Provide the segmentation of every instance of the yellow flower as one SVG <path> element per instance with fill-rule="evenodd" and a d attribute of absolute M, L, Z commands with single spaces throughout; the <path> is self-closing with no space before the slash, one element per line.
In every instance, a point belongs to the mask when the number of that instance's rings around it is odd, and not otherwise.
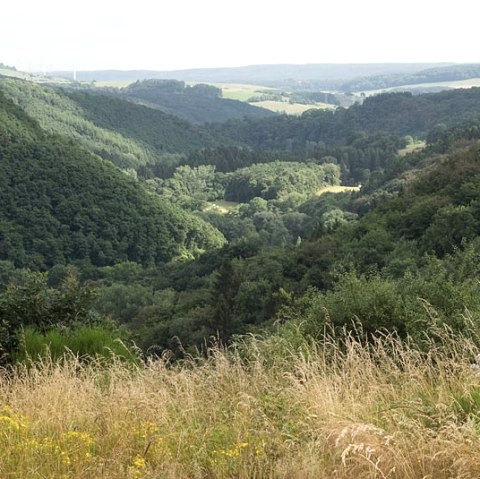
<path fill-rule="evenodd" d="M 68 455 L 65 451 L 62 451 L 60 455 L 61 457 L 62 463 L 65 465 L 70 465 L 71 463 L 70 457 Z"/>
<path fill-rule="evenodd" d="M 87 433 L 83 432 L 75 431 L 70 431 L 64 434 L 64 438 L 67 440 L 79 440 L 84 443 L 88 446 L 92 446 L 94 443 L 94 441 L 91 435 Z"/>
<path fill-rule="evenodd" d="M 142 469 L 146 468 L 146 462 L 144 457 L 138 455 L 133 458 L 132 463 L 136 468 Z"/>

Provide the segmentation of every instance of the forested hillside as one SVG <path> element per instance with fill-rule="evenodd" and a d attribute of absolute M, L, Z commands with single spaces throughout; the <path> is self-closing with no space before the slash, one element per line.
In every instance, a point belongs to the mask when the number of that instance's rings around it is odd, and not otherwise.
<path fill-rule="evenodd" d="M 213 86 L 201 84 L 186 86 L 184 82 L 173 80 L 146 80 L 133 83 L 119 91 L 121 96 L 130 100 L 142 103 L 165 112 L 195 123 L 221 122 L 230 119 L 241 119 L 245 117 L 258 118 L 273 116 L 271 111 L 242 102 L 221 97 L 221 90 Z M 115 92 L 114 88 L 111 92 Z"/>
<path fill-rule="evenodd" d="M 211 212 L 203 214 L 223 231 L 229 242 L 221 251 L 205 254 L 195 262 L 166 265 L 159 276 L 151 271 L 145 283 L 139 282 L 133 298 L 124 279 L 104 289 L 99 304 L 104 312 L 111 310 L 118 300 L 118 318 L 125 322 L 131 321 L 142 330 L 140 343 L 146 345 L 159 344 L 177 350 L 169 338 L 178 337 L 183 344 L 200 343 L 205 334 L 218 334 L 224 341 L 233 335 L 270 327 L 273 321 L 290 324 L 298 320 L 298 326 L 305 335 L 320 338 L 327 326 L 342 328 L 351 326 L 359 320 L 365 333 L 374 334 L 379 327 L 424 341 L 423 334 L 433 320 L 460 331 L 467 327 L 462 318 L 465 307 L 474 315 L 480 311 L 476 278 L 480 265 L 479 254 L 480 215 L 477 210 L 476 183 L 480 175 L 477 165 L 479 150 L 478 124 L 446 131 L 423 151 L 399 158 L 356 193 L 349 192 L 307 197 L 292 192 L 283 202 L 255 197 L 234 213 L 224 216 Z M 146 311 L 155 311 L 155 322 L 145 323 Z M 158 290 L 153 296 L 146 285 L 153 282 Z M 126 300 L 130 306 L 130 314 L 123 305 Z"/>
<path fill-rule="evenodd" d="M 134 168 L 158 162 L 162 154 L 184 152 L 207 146 L 211 146 L 217 143 L 209 133 L 178 118 L 161 112 L 108 96 L 96 95 L 85 92 L 68 91 L 51 87 L 42 86 L 26 81 L 3 79 L 0 83 L 0 90 L 39 122 L 40 126 L 46 131 L 80 143 L 94 153 L 122 168 Z"/>
<path fill-rule="evenodd" d="M 334 111 L 311 110 L 298 117 L 284 115 L 262 120 L 249 119 L 242 121 L 231 121 L 220 125 L 216 128 L 217 133 L 249 145 L 254 148 L 266 149 L 307 150 L 323 144 L 348 145 L 360 136 L 386 133 L 400 136 L 409 135 L 422 138 L 436 125 L 441 124 L 449 126 L 466 119 L 480 115 L 480 87 L 464 90 L 450 91 L 414 96 L 410 93 L 396 93 L 384 94 L 367 98 L 362 105 L 356 104 L 347 109 L 340 108 Z"/>
<path fill-rule="evenodd" d="M 187 255 L 206 248 L 220 246 L 223 242 L 223 236 L 208 224 L 149 194 L 138 184 L 107 162 L 94 156 L 80 146 L 43 132 L 39 125 L 3 95 L 0 95 L 1 214 L 1 248 L 0 259 L 12 261 L 16 266 L 44 270 L 58 264 L 80 261 L 102 266 L 128 260 L 147 265 L 168 260 L 175 256 Z"/>
<path fill-rule="evenodd" d="M 354 79 L 341 85 L 340 90 L 346 92 L 375 90 L 415 84 L 430 83 L 462 80 L 480 77 L 480 64 L 462 64 L 460 65 L 454 65 L 438 66 L 407 74 L 401 73 L 382 75 L 376 75 Z"/>
<path fill-rule="evenodd" d="M 200 347 L 210 335 L 228 343 L 236 334 L 264 330 L 299 317 L 305 334 L 317 337 L 328 319 L 341 328 L 357 317 L 367 332 L 383 327 L 405 336 L 418 334 L 429 320 L 418 296 L 432 306 L 441 320 L 457 328 L 462 307 L 478 308 L 472 280 L 480 223 L 475 200 L 479 130 L 480 95 L 477 89 L 431 95 L 390 94 L 366 99 L 364 104 L 331 112 L 311 112 L 299 118 L 284 116 L 252 120 L 232 121 L 202 129 L 147 107 L 126 102 L 119 98 L 82 91 L 57 91 L 12 81 L 4 85 L 11 98 L 14 92 L 41 120 L 38 124 L 11 102 L 2 96 L 3 180 L 2 258 L 18 266 L 54 272 L 52 278 L 73 263 L 80 278 L 94 280 L 98 296 L 91 308 L 127 327 L 141 348 L 169 349 L 181 357 L 187 348 Z M 112 132 L 152 156 L 135 165 L 139 179 L 134 180 L 80 146 L 44 131 L 39 126 L 52 129 L 51 116 L 61 136 L 67 136 L 72 124 L 83 145 L 93 149 L 87 140 L 101 131 Z M 124 153 L 121 142 L 111 142 L 111 156 L 118 159 Z M 162 123 L 168 144 L 156 131 Z M 175 145 L 176 152 L 167 154 L 166 144 Z"/>

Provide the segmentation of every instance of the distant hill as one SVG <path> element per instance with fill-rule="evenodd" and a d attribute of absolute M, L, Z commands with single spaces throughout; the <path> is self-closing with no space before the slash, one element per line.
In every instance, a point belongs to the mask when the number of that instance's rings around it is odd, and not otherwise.
<path fill-rule="evenodd" d="M 339 90 L 356 92 L 383 89 L 401 86 L 440 82 L 465 80 L 480 77 L 480 64 L 463 64 L 459 65 L 449 65 L 427 69 L 411 73 L 400 73 L 362 77 L 344 83 Z"/>
<path fill-rule="evenodd" d="M 210 145 L 218 145 L 218 140 L 212 136 L 208 130 L 199 125 L 194 125 L 188 121 L 178 117 L 178 115 L 168 114 L 155 108 L 137 104 L 120 97 L 88 91 L 79 91 L 71 90 L 64 93 L 84 110 L 85 118 L 90 120 L 97 126 L 117 132 L 142 144 L 154 149 L 156 153 L 182 153 L 187 152 Z"/>
<path fill-rule="evenodd" d="M 384 133 L 402 136 L 407 135 L 423 137 L 438 124 L 449 126 L 467 119 L 480 116 L 480 88 L 471 88 L 414 96 L 410 93 L 387 93 L 366 98 L 362 105 L 356 104 L 347 109 L 340 108 L 335 111 L 310 110 L 299 117 L 282 115 L 271 119 L 258 120 L 232 121 L 215 127 L 217 135 L 226 137 L 254 148 L 269 150 L 297 150 L 312 149 L 319 145 L 325 144 L 348 145 L 368 134 Z"/>
<path fill-rule="evenodd" d="M 208 85 L 200 84 L 187 87 L 183 81 L 169 80 L 140 80 L 120 90 L 115 89 L 109 90 L 131 101 L 138 102 L 195 123 L 205 123 L 218 122 L 247 117 L 257 118 L 266 117 L 275 115 L 270 111 L 240 101 L 221 98 L 221 89 Z"/>
<path fill-rule="evenodd" d="M 139 184 L 109 163 L 98 158 L 73 142 L 45 133 L 33 119 L 0 92 L 0 226 L 0 260 L 9 260 L 20 266 L 42 269 L 67 262 L 78 261 L 99 266 L 130 260 L 149 265 L 168 260 L 179 255 L 188 255 L 204 248 L 223 245 L 223 236 L 210 225 L 149 193 Z"/>
<path fill-rule="evenodd" d="M 210 68 L 167 71 L 138 70 L 132 71 L 109 70 L 101 71 L 77 71 L 77 80 L 82 81 L 133 81 L 147 79 L 174 79 L 192 82 L 219 83 L 229 82 L 234 83 L 248 83 L 277 86 L 285 85 L 286 81 L 290 81 L 294 83 L 315 81 L 327 87 L 359 77 L 397 73 L 401 74 L 412 73 L 430 68 L 444 66 L 449 64 L 427 63 L 373 63 L 369 64 L 305 64 L 301 65 L 293 64 L 255 65 L 229 68 Z M 72 72 L 58 71 L 51 74 L 71 78 Z"/>
<path fill-rule="evenodd" d="M 111 161 L 121 168 L 136 168 L 142 165 L 156 163 L 159 154 L 166 153 L 186 152 L 203 147 L 216 145 L 215 141 L 209 133 L 177 117 L 114 97 L 90 93 L 85 91 L 71 91 L 53 87 L 42 86 L 31 82 L 5 78 L 0 80 L 0 90 L 39 122 L 40 126 L 46 131 L 80 143 L 98 156 Z"/>

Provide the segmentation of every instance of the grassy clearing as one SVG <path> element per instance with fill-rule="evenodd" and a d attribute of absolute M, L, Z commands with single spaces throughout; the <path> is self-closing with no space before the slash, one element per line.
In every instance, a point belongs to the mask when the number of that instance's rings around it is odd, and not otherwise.
<path fill-rule="evenodd" d="M 404 156 L 415 151 L 421 150 L 422 149 L 426 146 L 426 142 L 424 141 L 417 141 L 413 143 L 408 145 L 404 148 L 399 150 L 398 153 L 400 156 Z"/>
<path fill-rule="evenodd" d="M 213 211 L 222 214 L 227 214 L 234 211 L 238 209 L 240 203 L 229 201 L 222 200 L 218 200 L 214 202 L 210 202 L 204 211 Z"/>
<path fill-rule="evenodd" d="M 273 94 L 280 94 L 281 90 L 264 86 L 245 84 L 213 83 L 212 85 L 222 89 L 222 94 L 224 98 L 232 99 L 247 102 L 250 98 L 260 96 L 266 92 L 270 92 Z M 300 104 L 296 103 L 292 104 L 288 102 L 288 95 L 282 95 L 283 101 L 270 101 L 250 102 L 251 105 L 264 108 L 276 112 L 298 115 L 310 109 L 334 109 L 334 106 L 324 103 L 317 103 L 309 105 Z"/>
<path fill-rule="evenodd" d="M 132 81 L 95 81 L 95 86 L 99 88 L 105 88 L 109 87 L 116 88 L 122 88 L 126 87 L 132 83 L 134 82 Z M 86 83 L 90 84 L 90 81 Z"/>
<path fill-rule="evenodd" d="M 336 109 L 333 105 L 322 103 L 309 104 L 309 105 L 294 103 L 274 101 L 262 101 L 260 102 L 250 103 L 251 105 L 260 107 L 276 112 L 289 114 L 294 115 L 299 115 L 308 110 L 313 109 Z"/>
<path fill-rule="evenodd" d="M 265 91 L 271 91 L 272 93 L 279 92 L 279 91 L 273 88 L 256 85 L 246 84 L 220 83 L 213 83 L 211 84 L 222 90 L 222 94 L 223 98 L 232 99 L 246 102 L 249 99 L 255 96 L 261 95 Z"/>
<path fill-rule="evenodd" d="M 324 187 L 316 192 L 316 196 L 320 196 L 326 193 L 335 193 L 352 192 L 356 192 L 360 191 L 360 186 L 347 186 L 333 185 L 332 185 Z"/>
<path fill-rule="evenodd" d="M 33 78 L 33 76 L 27 73 L 19 71 L 17 71 L 9 69 L 4 69 L 0 68 L 0 75 L 1 75 L 9 77 L 22 79 L 27 80 L 29 80 Z"/>
<path fill-rule="evenodd" d="M 187 361 L 182 365 L 172 366 L 161 359 L 136 368 L 117 362 L 109 366 L 82 363 L 72 357 L 59 363 L 46 362 L 4 373 L 0 378 L 0 478 L 143 479 L 160 478 L 368 478 L 415 479 L 477 478 L 480 467 L 480 383 L 468 363 L 479 352 L 472 339 L 450 335 L 447 331 L 427 355 L 391 336 L 380 336 L 368 346 L 347 336 L 340 341 L 332 336 L 318 346 L 301 343 L 295 348 L 283 339 L 251 340 L 233 350 L 212 349 L 208 358 Z"/>

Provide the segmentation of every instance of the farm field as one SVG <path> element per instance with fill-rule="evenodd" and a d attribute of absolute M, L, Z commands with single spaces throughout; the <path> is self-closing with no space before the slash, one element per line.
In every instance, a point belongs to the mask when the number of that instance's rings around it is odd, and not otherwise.
<path fill-rule="evenodd" d="M 335 106 L 323 103 L 307 104 L 309 105 L 304 104 L 284 102 L 274 101 L 262 101 L 249 104 L 260 107 L 276 112 L 281 113 L 285 113 L 293 115 L 299 115 L 303 113 L 308 110 L 315 109 L 335 109 Z"/>
<path fill-rule="evenodd" d="M 470 79 L 455 81 L 435 82 L 404 85 L 381 89 L 370 90 L 363 92 L 368 96 L 376 95 L 383 92 L 396 91 L 400 90 L 404 88 L 409 90 L 419 88 L 425 88 L 440 87 L 456 89 L 463 88 L 467 88 L 480 87 L 480 78 L 472 78 Z"/>
<path fill-rule="evenodd" d="M 95 81 L 95 86 L 101 88 L 122 88 L 126 87 L 132 83 L 134 82 L 132 81 Z"/>
<path fill-rule="evenodd" d="M 232 99 L 247 102 L 251 98 L 255 96 L 261 95 L 267 91 L 271 91 L 273 93 L 280 93 L 280 91 L 272 88 L 263 86 L 247 84 L 223 83 L 212 83 L 212 85 L 222 90 L 222 94 L 223 98 Z"/>
<path fill-rule="evenodd" d="M 291 103 L 289 101 L 288 93 L 278 89 L 258 85 L 244 84 L 214 83 L 213 85 L 222 89 L 222 94 L 224 98 L 237 100 L 245 102 L 254 97 L 258 97 L 268 93 L 282 95 L 282 101 L 269 100 L 254 102 L 249 102 L 251 105 L 264 108 L 276 112 L 298 115 L 310 109 L 334 109 L 334 106 L 324 103 L 307 104 Z"/>
<path fill-rule="evenodd" d="M 26 80 L 30 80 L 34 81 L 34 80 L 39 77 L 35 77 L 25 72 L 17 71 L 9 69 L 0 68 L 0 75 L 9 77 L 22 79 Z"/>

